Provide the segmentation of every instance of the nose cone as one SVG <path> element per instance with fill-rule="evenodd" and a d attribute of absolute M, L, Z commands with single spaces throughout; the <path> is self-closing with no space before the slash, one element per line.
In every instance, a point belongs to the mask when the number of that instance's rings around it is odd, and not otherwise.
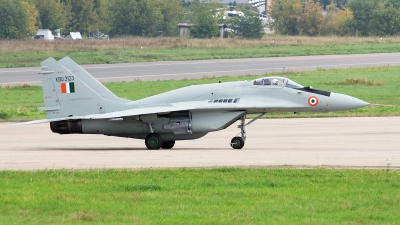
<path fill-rule="evenodd" d="M 350 110 L 367 106 L 370 104 L 364 101 L 347 95 L 335 93 L 331 93 L 330 97 L 327 98 L 328 105 L 327 109 L 328 113 L 330 111 L 335 111 Z"/>

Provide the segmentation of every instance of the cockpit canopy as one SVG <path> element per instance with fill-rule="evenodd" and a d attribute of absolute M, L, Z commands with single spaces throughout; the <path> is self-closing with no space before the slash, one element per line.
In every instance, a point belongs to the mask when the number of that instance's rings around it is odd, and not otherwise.
<path fill-rule="evenodd" d="M 253 80 L 252 83 L 254 85 L 271 85 L 275 86 L 286 87 L 296 89 L 304 88 L 303 86 L 287 78 L 281 77 L 263 77 L 265 78 L 261 78 Z"/>

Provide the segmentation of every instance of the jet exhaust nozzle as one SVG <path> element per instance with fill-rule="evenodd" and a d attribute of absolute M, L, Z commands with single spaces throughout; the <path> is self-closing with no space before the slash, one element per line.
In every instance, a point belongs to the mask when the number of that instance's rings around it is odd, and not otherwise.
<path fill-rule="evenodd" d="M 62 120 L 64 121 L 60 121 L 50 122 L 50 127 L 52 132 L 54 133 L 65 134 L 82 133 L 82 124 L 81 120 L 77 120 L 73 121 L 69 120 Z"/>

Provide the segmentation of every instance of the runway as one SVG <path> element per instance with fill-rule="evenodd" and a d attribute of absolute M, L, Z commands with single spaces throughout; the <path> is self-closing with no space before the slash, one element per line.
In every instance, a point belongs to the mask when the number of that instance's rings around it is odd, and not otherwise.
<path fill-rule="evenodd" d="M 240 132 L 236 123 L 223 131 L 210 133 L 201 139 L 177 142 L 174 148 L 170 150 L 146 150 L 143 140 L 128 139 L 98 135 L 83 135 L 79 134 L 61 135 L 52 133 L 49 128 L 49 124 L 42 124 L 27 126 L 13 126 L 9 123 L 0 123 L 0 170 L 74 169 L 92 169 L 115 168 L 135 169 L 148 168 L 214 167 L 232 166 L 247 167 L 290 167 L 365 168 L 400 169 L 400 117 L 374 117 L 372 118 L 321 118 L 265 119 L 259 120 L 247 127 L 247 142 L 242 150 L 234 150 L 229 145 L 230 139 Z"/>
<path fill-rule="evenodd" d="M 331 68 L 347 68 L 381 66 L 393 66 L 400 65 L 400 53 L 380 53 L 376 54 L 331 55 L 313 56 L 279 57 L 244 59 L 199 60 L 189 61 L 175 61 L 157 62 L 135 63 L 111 64 L 83 65 L 81 66 L 101 82 L 120 81 L 149 80 L 162 80 L 191 78 L 214 77 L 229 75 L 235 76 L 242 75 L 262 75 L 266 73 L 310 70 L 314 70 L 318 68 L 330 69 Z M 0 68 L 0 86 L 29 84 L 32 85 L 41 85 L 41 75 L 37 73 L 40 71 L 39 62 L 38 67 L 22 68 Z"/>

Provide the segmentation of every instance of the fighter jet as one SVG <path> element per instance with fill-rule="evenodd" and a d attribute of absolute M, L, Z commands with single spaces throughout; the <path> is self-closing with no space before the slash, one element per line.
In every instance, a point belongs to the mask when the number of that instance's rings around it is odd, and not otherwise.
<path fill-rule="evenodd" d="M 239 120 L 240 133 L 228 143 L 234 149 L 242 149 L 246 140 L 246 126 L 250 124 L 268 112 L 328 112 L 355 109 L 369 105 L 369 103 L 347 95 L 314 89 L 310 86 L 306 87 L 284 77 L 266 77 L 248 81 L 242 81 L 197 85 L 189 86 L 135 101 L 120 98 L 115 95 L 70 58 L 66 57 L 58 61 L 51 57 L 41 63 L 41 68 L 44 102 L 45 106 L 38 109 L 47 111 L 47 119 L 33 121 L 16 124 L 23 125 L 49 122 L 52 132 L 60 134 L 99 134 L 129 138 L 144 139 L 147 149 L 170 149 L 175 145 L 175 141 L 196 139 L 204 136 L 208 133 L 225 129 Z M 246 123 L 246 114 L 261 114 L 252 120 Z"/>

